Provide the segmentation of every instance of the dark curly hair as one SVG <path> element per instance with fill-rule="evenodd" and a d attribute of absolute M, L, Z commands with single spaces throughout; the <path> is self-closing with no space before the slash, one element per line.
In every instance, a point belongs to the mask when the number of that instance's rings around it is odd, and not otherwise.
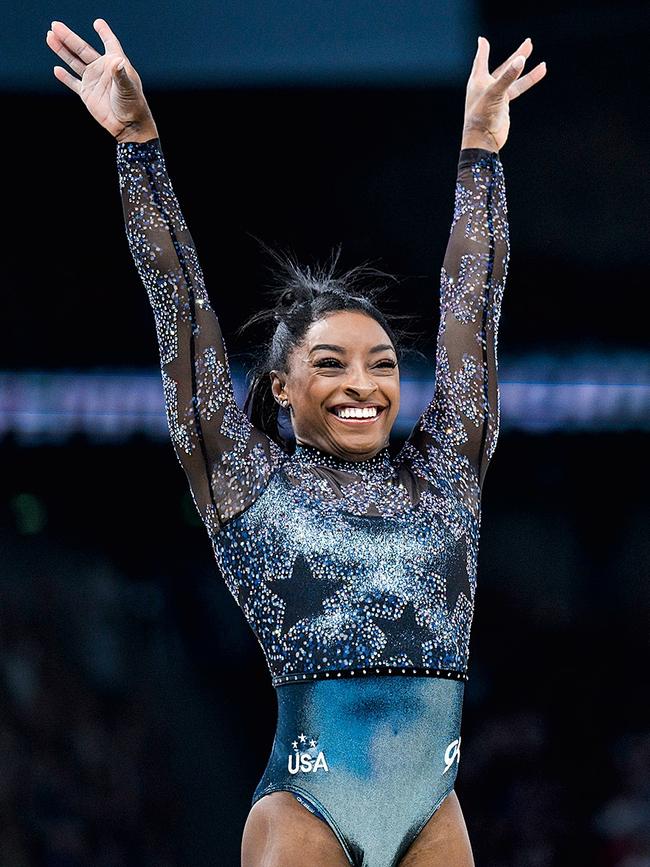
<path fill-rule="evenodd" d="M 252 423 L 285 449 L 289 449 L 292 441 L 292 430 L 287 411 L 281 408 L 272 393 L 270 370 L 287 370 L 288 358 L 293 348 L 299 344 L 312 324 L 328 314 L 340 311 L 358 310 L 375 319 L 388 334 L 400 363 L 407 351 L 404 344 L 412 332 L 390 324 L 394 321 L 411 318 L 405 314 L 383 313 L 375 304 L 375 299 L 386 290 L 388 282 L 398 283 L 398 278 L 365 262 L 344 272 L 336 272 L 342 244 L 333 249 L 328 264 L 317 264 L 313 267 L 300 265 L 292 252 L 272 248 L 259 239 L 255 239 L 278 267 L 271 267 L 272 280 L 269 286 L 272 303 L 267 308 L 255 313 L 236 330 L 238 335 L 250 327 L 262 323 L 273 326 L 262 350 L 256 352 L 255 359 L 247 374 L 248 390 L 243 409 Z"/>

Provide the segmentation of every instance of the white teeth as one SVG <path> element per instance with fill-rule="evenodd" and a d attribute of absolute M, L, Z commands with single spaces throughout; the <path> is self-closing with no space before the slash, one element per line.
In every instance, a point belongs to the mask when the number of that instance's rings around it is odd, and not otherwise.
<path fill-rule="evenodd" d="M 378 412 L 376 407 L 358 408 L 349 407 L 345 408 L 340 408 L 336 410 L 337 416 L 343 418 L 363 418 L 376 417 Z"/>

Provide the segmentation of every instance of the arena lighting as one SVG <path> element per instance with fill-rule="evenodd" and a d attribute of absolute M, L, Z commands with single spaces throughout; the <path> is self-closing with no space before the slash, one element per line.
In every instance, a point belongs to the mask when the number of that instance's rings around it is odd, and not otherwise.
<path fill-rule="evenodd" d="M 607 432 L 650 429 L 650 353 L 623 351 L 615 354 L 595 353 L 556 357 L 544 354 L 500 360 L 501 431 L 516 430 L 527 432 Z M 153 369 L 145 371 L 10 371 L 0 372 L 0 436 L 12 436 L 19 445 L 64 444 L 72 437 L 81 434 L 96 443 L 122 443 L 135 434 L 163 441 L 169 437 L 164 407 L 160 371 Z M 434 383 L 427 372 L 402 367 L 401 411 L 394 430 L 397 436 L 406 436 L 433 394 Z M 235 393 L 241 407 L 245 394 L 244 370 L 232 362 Z"/>

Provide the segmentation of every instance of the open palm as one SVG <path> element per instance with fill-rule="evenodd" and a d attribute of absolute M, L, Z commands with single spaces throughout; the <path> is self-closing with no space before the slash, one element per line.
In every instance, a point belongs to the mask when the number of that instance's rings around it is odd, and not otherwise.
<path fill-rule="evenodd" d="M 503 145 L 508 137 L 510 123 L 509 110 L 509 103 L 541 80 L 546 74 L 546 62 L 540 63 L 524 76 L 520 77 L 525 62 L 533 50 L 532 41 L 528 37 L 516 51 L 490 74 L 488 65 L 490 46 L 488 40 L 483 37 L 478 37 L 478 45 L 466 91 L 465 114 L 464 128 L 466 132 L 476 131 L 489 134 L 499 150 Z M 518 57 L 523 59 L 524 63 L 517 64 Z"/>
<path fill-rule="evenodd" d="M 70 68 L 77 76 L 60 66 L 55 66 L 53 71 L 56 78 L 79 95 L 91 115 L 118 140 L 128 130 L 146 125 L 155 126 L 143 93 L 141 79 L 127 58 L 119 41 L 104 19 L 98 18 L 92 24 L 104 43 L 105 53 L 101 54 L 62 22 L 54 21 L 46 37 L 47 44 Z"/>

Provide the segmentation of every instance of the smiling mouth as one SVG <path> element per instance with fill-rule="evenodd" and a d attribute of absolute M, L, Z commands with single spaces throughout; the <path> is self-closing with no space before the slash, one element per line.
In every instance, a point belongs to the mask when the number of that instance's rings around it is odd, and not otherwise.
<path fill-rule="evenodd" d="M 372 407 L 347 407 L 343 408 L 335 407 L 328 410 L 338 420 L 343 423 L 350 425 L 363 425 L 371 424 L 377 420 L 382 414 L 386 407 L 374 406 Z"/>

